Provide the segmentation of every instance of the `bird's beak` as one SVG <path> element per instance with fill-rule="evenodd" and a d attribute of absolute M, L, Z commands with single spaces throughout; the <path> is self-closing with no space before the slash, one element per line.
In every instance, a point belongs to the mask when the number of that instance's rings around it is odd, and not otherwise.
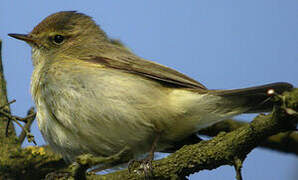
<path fill-rule="evenodd" d="M 24 41 L 28 43 L 36 43 L 35 39 L 27 34 L 16 34 L 12 33 L 7 35 L 9 35 L 9 36 L 20 40 Z"/>

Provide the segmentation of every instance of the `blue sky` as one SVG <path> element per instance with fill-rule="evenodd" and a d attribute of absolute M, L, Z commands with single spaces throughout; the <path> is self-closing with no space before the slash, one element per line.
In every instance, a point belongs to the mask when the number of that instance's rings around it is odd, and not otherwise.
<path fill-rule="evenodd" d="M 47 1 L 30 0 L 24 1 L 11 0 L 1 4 L 0 9 L 0 37 L 3 41 L 3 47 L 2 51 L 9 98 L 18 100 L 12 107 L 13 113 L 20 116 L 24 116 L 26 112 L 33 104 L 29 91 L 30 77 L 32 70 L 30 47 L 24 43 L 8 37 L 7 33 L 28 33 L 44 18 L 52 13 L 63 10 L 76 10 L 92 16 L 95 20 L 111 37 L 120 39 L 138 55 L 147 59 L 169 66 L 182 72 L 199 81 L 211 89 L 227 89 L 244 87 L 279 81 L 287 81 L 297 86 L 298 82 L 297 70 L 298 64 L 298 0 L 252 0 L 248 1 L 230 0 L 215 0 L 211 1 L 203 0 L 175 1 L 166 0 L 160 1 L 156 0 L 146 1 L 133 0 L 121 1 L 110 1 L 106 0 L 96 1 L 57 0 Z M 298 159 L 293 155 L 286 154 L 258 148 L 248 155 L 244 163 L 243 172 L 244 179 L 294 179 L 298 176 L 297 171 Z M 232 166 L 224 166 L 212 171 L 203 171 L 190 177 L 192 179 L 232 179 L 236 176 Z M 44 143 L 35 123 L 33 132 L 39 145 Z M 249 120 L 252 116 L 240 116 L 240 119 Z"/>

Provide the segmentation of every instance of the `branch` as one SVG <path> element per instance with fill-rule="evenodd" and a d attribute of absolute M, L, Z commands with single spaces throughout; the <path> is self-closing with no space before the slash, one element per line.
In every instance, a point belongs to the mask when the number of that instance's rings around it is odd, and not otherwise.
<path fill-rule="evenodd" d="M 6 82 L 4 76 L 2 61 L 2 42 L 0 39 L 0 104 L 1 110 L 6 111 L 4 112 L 10 113 L 9 103 L 8 103 L 6 86 Z M 0 138 L 4 138 L 2 137 L 7 133 L 5 133 L 7 121 L 8 121 L 8 118 L 1 116 L 0 117 Z M 12 124 L 7 128 L 8 130 L 8 134 L 10 134 L 13 136 L 15 136 L 15 133 L 13 125 Z M 5 128 L 2 127 L 6 126 L 5 127 Z"/>
<path fill-rule="evenodd" d="M 265 148 L 281 152 L 290 153 L 298 155 L 298 135 L 297 131 L 289 131 L 287 132 L 282 132 L 269 137 L 260 144 L 259 146 Z M 218 133 L 223 132 L 230 132 L 248 124 L 249 123 L 229 119 L 218 123 L 212 126 L 205 129 L 199 131 L 199 134 L 213 137 L 217 135 Z M 197 137 L 192 137 L 195 138 Z"/>
<path fill-rule="evenodd" d="M 6 127 L 8 122 L 8 118 L 2 115 L 0 115 L 0 140 L 1 138 L 0 145 L 0 157 L 2 157 L 0 162 L 4 161 L 3 160 L 2 158 L 8 157 L 9 152 L 16 146 L 18 146 L 16 140 L 16 138 L 14 128 L 12 123 L 10 126 Z M 2 42 L 0 39 L 0 104 L 1 110 L 6 112 L 10 115 L 10 110 L 7 98 L 6 86 L 6 82 L 4 78 L 3 68 L 2 63 L 2 54 L 1 56 L 2 50 Z M 6 177 L 11 177 L 9 172 L 4 171 L 1 169 L 5 169 L 8 167 L 6 166 L 2 166 L 2 162 L 0 165 L 0 179 L 9 179 Z M 10 137 L 6 137 L 6 130 L 7 128 L 7 133 Z"/>

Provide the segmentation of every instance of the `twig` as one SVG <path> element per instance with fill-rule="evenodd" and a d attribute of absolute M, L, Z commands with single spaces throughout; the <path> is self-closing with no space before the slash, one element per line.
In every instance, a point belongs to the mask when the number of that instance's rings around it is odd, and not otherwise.
<path fill-rule="evenodd" d="M 35 114 L 34 109 L 33 107 L 28 110 L 27 115 L 23 120 L 26 120 L 26 123 L 23 130 L 19 136 L 19 143 L 22 144 L 25 139 L 26 135 L 27 137 L 29 142 L 31 141 L 36 145 L 35 141 L 28 138 L 32 138 L 33 137 L 28 137 L 28 133 L 26 132 L 30 131 L 30 128 L 36 116 L 36 112 Z"/>
<path fill-rule="evenodd" d="M 4 105 L 0 107 L 0 109 L 2 109 L 6 107 L 11 104 L 15 103 L 16 101 L 14 98 L 13 100 Z"/>
<path fill-rule="evenodd" d="M 6 137 L 8 137 L 8 132 L 10 121 L 14 119 L 17 120 L 21 118 L 14 116 L 13 116 L 9 113 L 6 112 L 2 109 L 0 109 L 0 114 L 1 114 L 7 117 L 8 119 L 6 126 L 5 133 Z"/>
<path fill-rule="evenodd" d="M 19 119 L 21 119 L 21 118 L 13 116 L 14 115 L 11 115 L 8 113 L 0 109 L 0 114 L 1 114 L 7 117 L 11 120 L 12 120 L 22 128 L 22 132 L 23 130 L 24 132 L 25 133 L 27 137 L 29 142 L 31 142 L 31 141 L 36 145 L 37 145 L 34 139 L 34 136 L 26 129 L 19 123 Z"/>
<path fill-rule="evenodd" d="M 28 123 L 27 122 L 27 121 L 33 118 L 33 120 L 36 116 L 36 114 L 34 111 L 33 113 L 28 115 L 24 118 L 23 117 L 21 121 Z"/>
<path fill-rule="evenodd" d="M 8 132 L 11 119 L 9 118 L 8 118 L 5 130 L 5 136 L 8 137 Z M 4 108 L 13 103 L 17 101 L 15 99 L 11 101 L 4 105 L 0 107 L 1 110 L 4 110 Z M 8 112 L 7 114 L 9 114 Z"/>
<path fill-rule="evenodd" d="M 19 121 L 24 121 L 21 119 L 24 119 L 17 116 L 14 116 L 9 113 L 6 112 L 1 109 L 0 110 L 0 114 L 1 114 L 5 116 L 10 119 L 15 119 Z"/>
<path fill-rule="evenodd" d="M 243 161 L 237 157 L 235 157 L 234 160 L 234 166 L 236 173 L 236 179 L 238 180 L 242 180 L 242 173 L 241 172 Z"/>

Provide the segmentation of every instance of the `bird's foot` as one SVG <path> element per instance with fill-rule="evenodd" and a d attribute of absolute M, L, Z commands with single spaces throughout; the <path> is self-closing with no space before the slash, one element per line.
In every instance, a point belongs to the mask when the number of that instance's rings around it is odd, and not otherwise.
<path fill-rule="evenodd" d="M 145 179 L 148 179 L 153 176 L 153 168 L 152 164 L 153 158 L 150 156 L 149 156 L 144 159 L 140 160 L 131 160 L 128 164 L 128 169 L 130 173 L 134 172 L 139 173 L 144 173 Z M 140 169 L 141 169 L 141 171 L 137 170 Z"/>

